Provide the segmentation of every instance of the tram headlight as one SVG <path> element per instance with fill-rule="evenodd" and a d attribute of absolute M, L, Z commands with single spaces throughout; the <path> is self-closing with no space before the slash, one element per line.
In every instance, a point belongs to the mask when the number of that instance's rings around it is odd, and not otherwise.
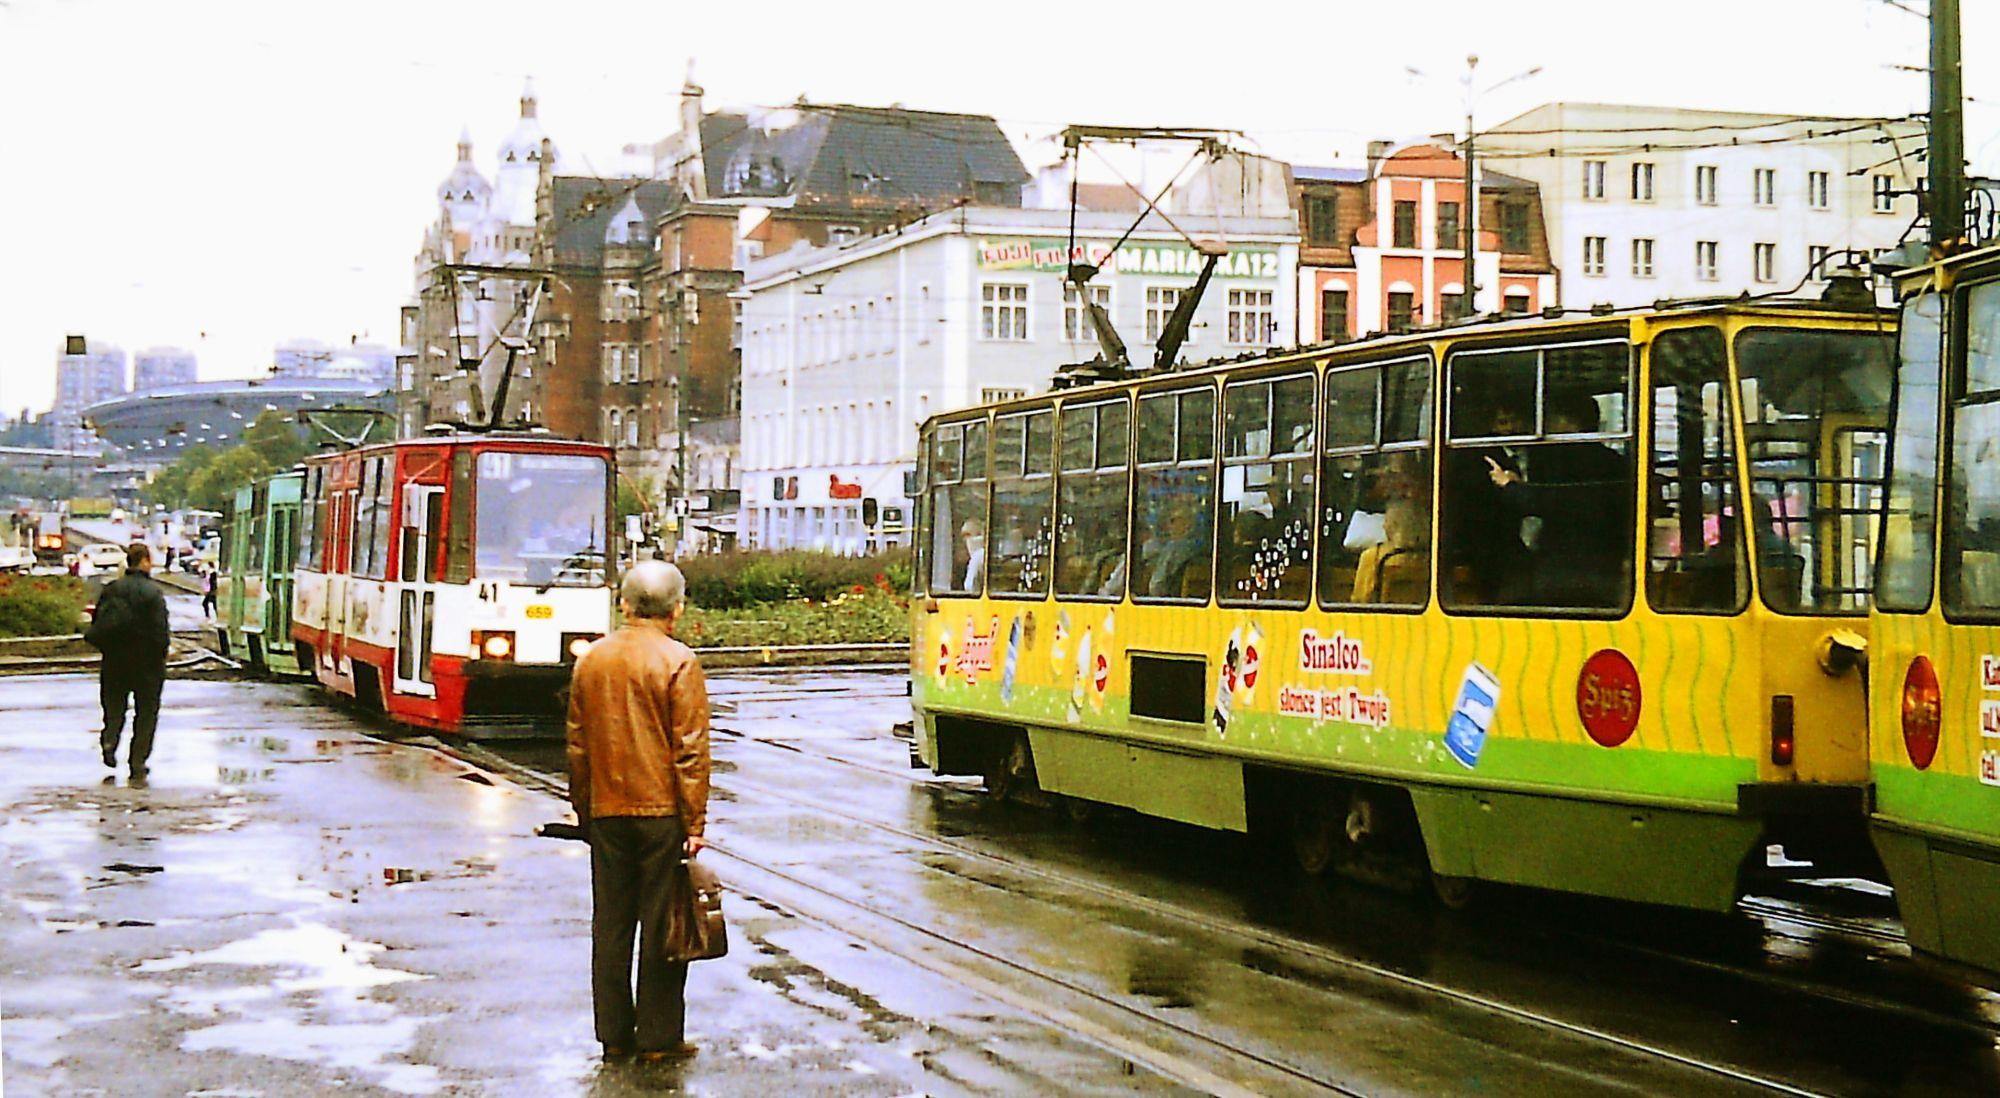
<path fill-rule="evenodd" d="M 475 658 L 484 658 L 496 660 L 512 660 L 515 654 L 515 634 L 511 631 L 475 631 L 474 636 Z"/>
<path fill-rule="evenodd" d="M 601 634 L 591 633 L 564 633 L 562 639 L 562 649 L 565 659 L 571 662 L 579 659 L 601 638 Z"/>

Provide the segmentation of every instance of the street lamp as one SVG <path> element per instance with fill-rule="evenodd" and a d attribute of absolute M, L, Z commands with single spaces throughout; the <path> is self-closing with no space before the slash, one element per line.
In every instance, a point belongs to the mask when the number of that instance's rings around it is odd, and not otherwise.
<path fill-rule="evenodd" d="M 1474 110 L 1477 97 L 1513 83 L 1533 77 L 1543 71 L 1543 66 L 1537 65 L 1481 88 L 1475 82 L 1479 55 L 1468 54 L 1465 73 L 1458 81 L 1463 89 L 1465 100 L 1465 136 L 1462 147 L 1465 170 L 1464 208 L 1460 227 L 1463 249 L 1463 282 L 1461 300 L 1461 315 L 1471 315 L 1476 307 L 1476 251 L 1478 207 L 1474 167 Z M 1417 78 L 1434 79 L 1431 75 L 1413 66 L 1406 66 L 1406 72 Z"/>

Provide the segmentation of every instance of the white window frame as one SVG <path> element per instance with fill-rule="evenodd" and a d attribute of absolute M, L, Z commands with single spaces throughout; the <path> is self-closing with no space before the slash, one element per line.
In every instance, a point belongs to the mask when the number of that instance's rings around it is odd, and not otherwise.
<path fill-rule="evenodd" d="M 1753 204 L 1766 207 L 1776 205 L 1776 168 L 1755 168 L 1753 172 Z"/>
<path fill-rule="evenodd" d="M 1582 198 L 1587 201 L 1601 201 L 1605 199 L 1607 160 L 1585 160 L 1583 163 Z"/>
<path fill-rule="evenodd" d="M 1631 164 L 1631 197 L 1634 202 L 1655 202 L 1656 163 L 1652 162 L 1636 161 Z"/>
<path fill-rule="evenodd" d="M 1695 263 L 1696 279 L 1703 281 L 1715 281 L 1719 278 L 1718 269 L 1719 242 L 1710 240 L 1697 240 L 1695 244 Z"/>
<path fill-rule="evenodd" d="M 1878 214 L 1890 214 L 1894 212 L 1895 192 L 1893 176 L 1878 173 L 1873 175 L 1871 181 L 1871 189 L 1872 211 Z"/>
<path fill-rule="evenodd" d="M 1633 238 L 1632 243 L 1632 276 L 1638 278 L 1653 278 L 1655 271 L 1654 257 L 1656 241 L 1652 238 Z"/>
<path fill-rule="evenodd" d="M 625 363 L 625 380 L 629 383 L 636 383 L 642 380 L 642 367 L 643 363 L 642 344 L 626 344 Z"/>
<path fill-rule="evenodd" d="M 1142 322 L 1142 330 L 1148 343 L 1157 342 L 1181 296 L 1192 288 L 1186 285 L 1157 283 L 1144 286 L 1144 308 Z M 1195 326 L 1191 323 L 1184 344 L 1194 343 L 1195 339 Z M 1163 302 L 1156 300 L 1157 296 L 1166 293 L 1174 294 L 1172 302 Z"/>
<path fill-rule="evenodd" d="M 1584 236 L 1583 244 L 1582 274 L 1591 277 L 1602 277 L 1605 273 L 1606 238 L 1602 236 Z"/>
<path fill-rule="evenodd" d="M 1830 246 L 1824 245 L 1809 245 L 1807 249 L 1807 262 L 1808 278 L 1816 282 L 1825 281 L 1827 276 L 1826 267 L 1826 262 L 1830 255 Z"/>
<path fill-rule="evenodd" d="M 1823 170 L 1815 170 L 1807 172 L 1807 201 L 1810 208 L 1818 210 L 1826 210 L 1830 208 L 1830 172 Z"/>
<path fill-rule="evenodd" d="M 1275 315 L 1276 295 L 1274 290 L 1245 287 L 1227 290 L 1227 325 L 1224 336 L 1232 346 L 1271 346 L 1275 338 L 1276 320 Z M 1256 338 L 1242 339 L 1228 337 L 1252 332 Z"/>
<path fill-rule="evenodd" d="M 1066 342 L 1079 343 L 1094 343 L 1096 337 L 1087 323 L 1080 299 L 1073 284 L 1065 283 L 1063 293 L 1064 310 L 1063 323 L 1063 337 Z M 1109 285 L 1087 284 L 1091 299 L 1095 301 L 1110 315 L 1112 309 L 1113 288 Z"/>
<path fill-rule="evenodd" d="M 1753 280 L 1762 283 L 1772 283 L 1776 281 L 1776 268 L 1775 264 L 1776 246 L 1775 242 L 1755 242 L 1753 246 Z"/>
<path fill-rule="evenodd" d="M 1027 342 L 1031 340 L 1032 297 L 1028 282 L 989 281 L 980 283 L 980 318 L 979 339 L 983 342 Z M 1013 318 L 1012 328 L 1002 323 L 1003 318 Z"/>
<path fill-rule="evenodd" d="M 1715 165 L 1696 165 L 1695 170 L 1695 187 L 1696 203 L 1702 205 L 1714 205 L 1718 204 L 1719 168 Z"/>

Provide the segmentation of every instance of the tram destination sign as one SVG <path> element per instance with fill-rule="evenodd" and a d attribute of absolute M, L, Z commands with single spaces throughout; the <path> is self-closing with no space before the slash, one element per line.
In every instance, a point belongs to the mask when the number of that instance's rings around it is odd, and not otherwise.
<path fill-rule="evenodd" d="M 1185 244 L 1130 241 L 1113 252 L 1109 241 L 1079 241 L 1072 253 L 1065 240 L 1052 238 L 980 238 L 977 242 L 978 268 L 990 271 L 1022 271 L 1064 273 L 1071 261 L 1097 265 L 1103 272 L 1132 275 L 1152 274 L 1191 278 L 1200 275 L 1204 257 Z M 1266 247 L 1232 247 L 1216 266 L 1215 278 L 1275 280 L 1279 277 L 1278 250 Z"/>

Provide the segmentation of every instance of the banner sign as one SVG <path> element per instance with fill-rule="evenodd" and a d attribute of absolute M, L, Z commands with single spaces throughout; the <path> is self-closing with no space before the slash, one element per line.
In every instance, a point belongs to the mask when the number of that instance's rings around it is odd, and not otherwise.
<path fill-rule="evenodd" d="M 1064 273 L 1071 261 L 1097 265 L 1104 273 L 1167 275 L 1192 279 L 1199 275 L 1205 258 L 1184 243 L 1128 242 L 1113 253 L 1108 241 L 1079 241 L 1071 253 L 1063 239 L 1023 238 L 982 238 L 977 241 L 978 265 L 982 270 Z M 1216 264 L 1216 278 L 1275 280 L 1278 276 L 1278 252 L 1271 247 L 1234 247 Z"/>

